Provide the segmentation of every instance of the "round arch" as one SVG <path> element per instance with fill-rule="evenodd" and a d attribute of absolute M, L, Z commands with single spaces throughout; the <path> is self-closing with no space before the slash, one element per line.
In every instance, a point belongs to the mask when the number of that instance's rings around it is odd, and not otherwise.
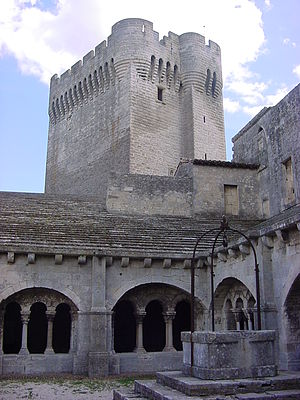
<path fill-rule="evenodd" d="M 234 277 L 227 277 L 222 280 L 215 289 L 214 296 L 216 319 L 216 328 L 219 330 L 224 329 L 233 328 L 233 316 L 235 317 L 236 323 L 236 329 L 254 329 L 253 311 L 255 300 L 254 296 L 246 285 L 240 280 Z M 229 303 L 232 307 L 230 310 L 228 307 Z"/>
<path fill-rule="evenodd" d="M 163 351 L 178 350 L 182 350 L 178 344 L 180 333 L 186 326 L 185 315 L 182 311 L 182 307 L 177 307 L 178 304 L 185 302 L 190 308 L 190 293 L 173 285 L 166 284 L 161 283 L 149 283 L 136 286 L 127 291 L 114 305 L 113 309 L 114 313 L 114 321 L 113 330 L 115 339 L 125 337 L 118 330 L 123 319 L 125 329 L 130 331 L 130 338 L 126 338 L 126 341 L 119 343 L 114 340 L 114 344 L 116 352 L 128 351 L 133 351 L 133 341 L 135 341 L 135 346 L 134 351 Z M 198 326 L 204 326 L 204 307 L 199 300 L 196 303 Z M 132 326 L 133 318 L 135 321 L 135 332 Z M 177 334 L 174 340 L 174 330 Z M 122 317 L 119 315 L 122 309 Z M 176 318 L 176 323 L 174 328 L 174 322 Z"/>
<path fill-rule="evenodd" d="M 5 303 L 6 303 L 8 299 L 21 292 L 28 290 L 34 290 L 38 289 L 52 291 L 50 292 L 56 293 L 70 300 L 73 304 L 76 309 L 77 310 L 81 310 L 81 304 L 80 297 L 68 288 L 62 289 L 58 289 L 47 286 L 35 287 L 21 283 L 14 285 L 7 288 L 0 293 L 0 304 Z"/>
<path fill-rule="evenodd" d="M 289 370 L 300 370 L 300 304 L 300 274 L 298 274 L 290 288 L 288 294 L 284 303 L 284 315 L 286 331 L 286 336 L 287 362 Z"/>

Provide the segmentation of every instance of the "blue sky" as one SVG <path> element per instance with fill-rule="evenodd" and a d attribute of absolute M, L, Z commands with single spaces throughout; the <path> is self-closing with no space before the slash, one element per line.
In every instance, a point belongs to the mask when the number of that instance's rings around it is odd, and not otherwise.
<path fill-rule="evenodd" d="M 159 32 L 161 37 L 170 31 L 179 34 L 189 31 L 195 31 L 220 44 L 222 51 L 224 91 L 225 127 L 228 159 L 231 159 L 231 139 L 262 107 L 274 105 L 300 81 L 300 0 L 185 0 L 183 9 L 182 2 L 164 2 L 152 0 L 151 4 L 136 0 L 130 1 L 117 0 L 110 2 L 99 0 L 0 0 L 0 145 L 1 150 L 0 165 L 0 190 L 35 192 L 43 192 L 46 158 L 48 119 L 48 81 L 54 73 L 62 73 L 110 34 L 111 26 L 120 19 L 134 17 L 148 19 L 154 23 L 154 29 Z"/>

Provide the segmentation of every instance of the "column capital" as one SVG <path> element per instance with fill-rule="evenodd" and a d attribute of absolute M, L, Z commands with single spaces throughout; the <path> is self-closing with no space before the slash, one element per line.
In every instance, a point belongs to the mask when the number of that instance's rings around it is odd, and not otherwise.
<path fill-rule="evenodd" d="M 138 323 L 142 323 L 144 318 L 145 318 L 146 314 L 146 311 L 139 310 L 135 313 L 136 319 L 136 320 Z"/>
<path fill-rule="evenodd" d="M 23 324 L 28 324 L 30 317 L 30 312 L 28 311 L 23 311 L 25 312 L 21 312 L 21 320 Z"/>
<path fill-rule="evenodd" d="M 168 321 L 173 320 L 175 318 L 176 314 L 176 312 L 174 311 L 166 311 L 168 312 L 164 312 L 163 315 L 165 322 Z"/>

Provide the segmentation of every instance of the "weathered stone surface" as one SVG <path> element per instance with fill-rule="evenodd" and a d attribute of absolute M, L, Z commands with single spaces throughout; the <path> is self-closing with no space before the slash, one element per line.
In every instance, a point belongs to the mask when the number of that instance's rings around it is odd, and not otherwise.
<path fill-rule="evenodd" d="M 275 331 L 230 331 L 226 332 L 194 332 L 192 335 L 192 341 L 194 349 L 193 376 L 203 379 L 232 379 L 239 378 L 275 376 L 277 373 L 277 367 L 275 363 Z M 184 332 L 182 336 L 184 355 L 183 361 L 184 365 L 183 371 L 188 374 L 190 373 L 191 359 L 191 350 L 190 333 Z"/>

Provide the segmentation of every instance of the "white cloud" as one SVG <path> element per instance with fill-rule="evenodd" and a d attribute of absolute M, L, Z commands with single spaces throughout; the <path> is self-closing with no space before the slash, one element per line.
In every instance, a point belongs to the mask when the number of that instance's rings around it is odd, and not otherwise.
<path fill-rule="evenodd" d="M 52 0 L 51 7 L 47 7 L 49 0 L 44 5 L 43 0 L 6 0 L 0 2 L 0 54 L 10 53 L 16 57 L 23 72 L 36 75 L 46 83 L 53 73 L 61 73 L 108 36 L 112 25 L 120 19 L 131 17 L 139 17 L 147 19 L 154 23 L 154 29 L 163 35 L 170 31 L 179 34 L 189 31 L 202 33 L 205 25 L 205 35 L 219 44 L 222 48 L 223 74 L 224 78 L 233 81 L 247 70 L 242 68 L 247 62 L 254 61 L 262 51 L 265 39 L 263 29 L 261 12 L 252 0 L 229 0 L 225 1 L 213 0 L 186 0 L 185 7 L 172 7 L 172 15 L 168 2 L 153 0 L 150 7 L 145 7 L 144 3 L 139 0 L 106 2 L 97 0 Z"/>
<path fill-rule="evenodd" d="M 285 46 L 290 46 L 294 48 L 296 47 L 296 43 L 294 42 L 289 38 L 284 38 L 282 42 Z"/>
<path fill-rule="evenodd" d="M 273 94 L 271 94 L 267 95 L 265 99 L 267 107 L 268 106 L 273 106 L 277 104 L 281 99 L 287 95 L 290 89 L 286 86 L 280 88 Z"/>
<path fill-rule="evenodd" d="M 224 110 L 230 113 L 234 113 L 240 110 L 240 105 L 238 101 L 234 101 L 226 97 L 225 96 L 223 100 Z"/>
<path fill-rule="evenodd" d="M 261 111 L 264 107 L 265 106 L 254 106 L 252 107 L 246 106 L 243 107 L 243 112 L 248 115 L 252 118 L 253 117 Z"/>
<path fill-rule="evenodd" d="M 298 78 L 300 78 L 300 64 L 298 65 L 293 69 L 293 73 L 297 75 Z"/>

